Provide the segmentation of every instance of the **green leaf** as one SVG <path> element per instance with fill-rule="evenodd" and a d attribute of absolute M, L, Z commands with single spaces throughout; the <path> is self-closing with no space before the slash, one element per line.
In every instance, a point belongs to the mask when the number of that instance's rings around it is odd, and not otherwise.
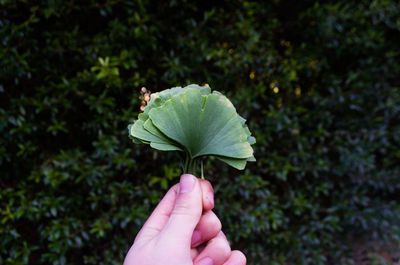
<path fill-rule="evenodd" d="M 192 84 L 183 88 L 181 87 L 175 87 L 151 94 L 151 98 L 149 102 L 144 111 L 144 113 L 148 114 L 148 113 L 152 108 L 161 106 L 164 102 L 168 100 L 174 96 L 178 95 L 184 91 L 193 90 L 199 91 L 202 95 L 206 95 L 211 93 L 211 89 L 210 87 L 200 86 L 193 84 Z"/>
<path fill-rule="evenodd" d="M 218 159 L 237 169 L 242 170 L 244 169 L 247 163 L 247 160 L 245 159 L 239 159 L 224 157 L 218 156 L 217 159 Z"/>
<path fill-rule="evenodd" d="M 194 169 L 197 164 L 195 160 L 200 157 L 209 155 L 215 156 L 220 160 L 237 169 L 244 169 L 248 161 L 255 161 L 251 145 L 255 143 L 255 139 L 245 124 L 246 120 L 237 114 L 235 107 L 224 95 L 217 91 L 211 92 L 211 88 L 194 85 L 190 85 L 186 87 L 174 87 L 151 95 L 150 101 L 135 123 L 129 127 L 130 137 L 137 143 L 149 144 L 153 148 L 163 151 L 184 151 L 186 156 L 185 170 Z"/>
<path fill-rule="evenodd" d="M 218 92 L 214 92 L 208 95 L 202 95 L 198 90 L 188 90 L 168 100 L 161 106 L 150 110 L 149 117 L 157 128 L 170 138 L 176 141 L 185 147 L 191 158 L 194 158 L 206 155 L 216 155 L 237 158 L 247 158 L 253 155 L 253 150 L 247 140 L 248 136 L 241 123 L 240 118 L 231 102 L 224 96 Z"/>

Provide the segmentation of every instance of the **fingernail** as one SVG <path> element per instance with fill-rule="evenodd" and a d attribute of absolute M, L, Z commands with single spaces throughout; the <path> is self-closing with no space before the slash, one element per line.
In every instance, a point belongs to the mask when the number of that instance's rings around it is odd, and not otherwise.
<path fill-rule="evenodd" d="M 214 193 L 212 192 L 208 192 L 207 195 L 207 199 L 213 206 L 214 204 Z"/>
<path fill-rule="evenodd" d="M 199 265 L 214 265 L 214 261 L 210 258 L 208 257 L 206 257 L 202 259 L 196 264 Z"/>
<path fill-rule="evenodd" d="M 191 239 L 192 245 L 192 246 L 196 246 L 197 244 L 201 242 L 201 233 L 199 231 L 195 230 L 192 235 L 192 241 Z"/>
<path fill-rule="evenodd" d="M 194 187 L 195 181 L 196 183 L 196 179 L 193 175 L 187 174 L 185 174 L 181 176 L 180 181 L 180 186 L 179 192 L 182 193 L 186 193 L 192 191 Z"/>

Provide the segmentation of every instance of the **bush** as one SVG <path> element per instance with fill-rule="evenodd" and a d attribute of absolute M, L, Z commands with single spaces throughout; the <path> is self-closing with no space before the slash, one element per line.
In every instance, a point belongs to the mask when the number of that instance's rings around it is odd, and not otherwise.
<path fill-rule="evenodd" d="M 359 1 L 220 1 L 213 4 L 202 1 L 83 1 L 26 1 L 0 0 L 0 7 L 0 133 L 0 159 L 2 176 L 0 180 L 0 264 L 120 264 L 136 233 L 151 210 L 168 187 L 177 181 L 180 171 L 174 154 L 160 153 L 143 146 L 133 145 L 128 138 L 126 126 L 136 117 L 139 107 L 138 95 L 141 85 L 156 91 L 179 85 L 210 83 L 211 87 L 229 95 L 257 138 L 255 149 L 257 160 L 242 173 L 211 160 L 207 161 L 206 174 L 216 187 L 216 210 L 234 247 L 241 249 L 248 255 L 249 264 L 327 264 L 350 263 L 352 243 L 357 240 L 400 241 L 399 165 L 400 153 L 400 55 L 398 47 L 400 40 L 399 3 L 389 0 Z"/>

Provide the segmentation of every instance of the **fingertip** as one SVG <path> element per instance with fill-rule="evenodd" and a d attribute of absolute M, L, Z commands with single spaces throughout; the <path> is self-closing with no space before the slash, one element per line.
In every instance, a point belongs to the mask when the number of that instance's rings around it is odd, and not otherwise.
<path fill-rule="evenodd" d="M 190 174 L 183 174 L 182 176 L 181 174 L 179 185 L 179 194 L 191 192 L 194 188 L 198 179 L 194 176 Z"/>
<path fill-rule="evenodd" d="M 237 250 L 233 250 L 231 253 L 231 255 L 226 263 L 223 264 L 226 265 L 231 265 L 235 264 L 240 265 L 246 265 L 247 263 L 247 259 L 243 252 Z"/>
<path fill-rule="evenodd" d="M 181 177 L 185 177 L 183 176 L 188 177 L 199 179 L 197 177 L 192 174 L 188 173 L 185 173 L 181 175 Z"/>

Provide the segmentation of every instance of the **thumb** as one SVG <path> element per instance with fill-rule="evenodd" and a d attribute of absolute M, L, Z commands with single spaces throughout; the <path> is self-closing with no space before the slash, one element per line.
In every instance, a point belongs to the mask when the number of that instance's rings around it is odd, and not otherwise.
<path fill-rule="evenodd" d="M 178 192 L 174 207 L 162 234 L 167 237 L 170 242 L 175 240 L 175 243 L 181 243 L 190 246 L 193 232 L 201 217 L 203 207 L 202 200 L 202 193 L 199 180 L 195 176 L 188 174 L 181 175 Z"/>

